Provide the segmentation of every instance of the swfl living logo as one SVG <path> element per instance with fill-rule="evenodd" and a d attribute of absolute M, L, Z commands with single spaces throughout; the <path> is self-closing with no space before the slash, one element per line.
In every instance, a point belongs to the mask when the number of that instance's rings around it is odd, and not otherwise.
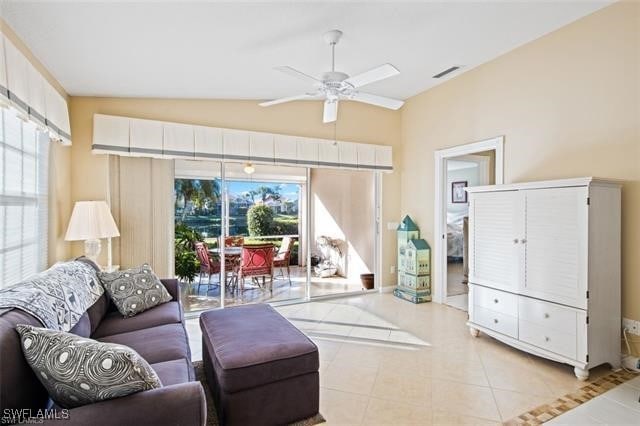
<path fill-rule="evenodd" d="M 67 420 L 70 418 L 68 409 L 39 409 L 35 410 L 29 409 L 4 409 L 0 418 L 0 424 L 37 424 L 42 423 L 46 420 Z"/>

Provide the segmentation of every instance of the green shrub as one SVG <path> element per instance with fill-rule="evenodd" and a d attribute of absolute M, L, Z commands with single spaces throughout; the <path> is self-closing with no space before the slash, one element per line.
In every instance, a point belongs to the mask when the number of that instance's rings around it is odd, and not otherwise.
<path fill-rule="evenodd" d="M 178 223 L 175 227 L 175 235 L 174 240 L 175 254 L 174 258 L 175 270 L 175 275 L 183 282 L 191 283 L 199 271 L 200 265 L 195 252 L 195 242 L 202 241 L 202 237 L 197 231 L 183 223 Z"/>
<path fill-rule="evenodd" d="M 193 250 L 185 249 L 176 245 L 175 260 L 175 274 L 180 280 L 187 283 L 191 283 L 199 272 L 200 264 L 197 258 L 196 254 Z"/>
<path fill-rule="evenodd" d="M 270 207 L 259 205 L 253 205 L 247 212 L 247 224 L 250 237 L 251 236 L 259 236 L 268 235 L 271 231 L 273 223 L 273 213 Z"/>
<path fill-rule="evenodd" d="M 175 233 L 174 237 L 176 248 L 176 253 L 179 246 L 185 249 L 195 249 L 195 243 L 199 241 L 203 241 L 202 236 L 194 229 L 182 222 L 180 222 L 175 225 Z"/>
<path fill-rule="evenodd" d="M 273 235 L 293 235 L 298 234 L 298 224 L 296 223 L 284 222 L 274 221 L 271 231 Z"/>

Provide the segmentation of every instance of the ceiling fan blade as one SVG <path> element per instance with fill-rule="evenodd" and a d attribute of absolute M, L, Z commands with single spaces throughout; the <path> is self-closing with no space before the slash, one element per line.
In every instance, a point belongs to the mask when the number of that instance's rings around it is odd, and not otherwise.
<path fill-rule="evenodd" d="M 333 101 L 325 100 L 324 104 L 323 119 L 323 123 L 329 123 L 337 121 L 338 105 L 338 101 L 336 100 Z"/>
<path fill-rule="evenodd" d="M 400 108 L 404 105 L 404 101 L 386 97 L 371 94 L 367 93 L 359 92 L 352 95 L 349 99 L 356 101 L 374 105 L 390 109 L 396 110 Z"/>
<path fill-rule="evenodd" d="M 267 101 L 260 103 L 259 106 L 266 107 L 279 104 L 297 100 L 306 99 L 311 98 L 315 96 L 315 94 L 311 94 L 305 93 L 307 94 L 296 95 Z"/>
<path fill-rule="evenodd" d="M 301 71 L 300 71 L 288 66 L 280 66 L 275 68 L 275 69 L 284 73 L 303 80 L 314 83 L 321 83 L 320 80 Z"/>
<path fill-rule="evenodd" d="M 363 73 L 350 77 L 344 81 L 350 84 L 356 88 L 391 77 L 400 74 L 399 70 L 392 65 L 388 63 L 372 69 Z"/>

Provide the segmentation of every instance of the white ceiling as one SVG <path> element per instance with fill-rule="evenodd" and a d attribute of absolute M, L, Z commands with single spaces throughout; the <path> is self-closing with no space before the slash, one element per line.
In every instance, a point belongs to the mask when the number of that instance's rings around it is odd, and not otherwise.
<path fill-rule="evenodd" d="M 430 77 L 453 65 L 462 65 L 467 70 L 569 23 L 608 4 L 609 0 L 524 1 L 426 2 L 358 2 L 354 1 L 233 3 L 216 1 L 128 2 L 1 0 L 4 18 L 71 95 L 137 97 L 266 99 L 301 93 L 311 89 L 304 82 L 273 70 L 274 66 L 289 65 L 316 76 L 330 68 L 330 51 L 321 38 L 323 33 L 336 27 L 346 33 L 337 48 L 337 69 L 353 75 L 386 62 L 392 63 L 401 71 L 400 75 L 366 87 L 368 92 L 405 99 L 441 82 Z"/>

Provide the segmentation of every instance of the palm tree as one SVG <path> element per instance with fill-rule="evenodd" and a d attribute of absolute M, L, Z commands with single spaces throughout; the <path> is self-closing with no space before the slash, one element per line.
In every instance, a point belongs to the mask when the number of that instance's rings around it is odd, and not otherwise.
<path fill-rule="evenodd" d="M 175 190 L 177 199 L 183 197 L 185 206 L 182 213 L 182 221 L 184 221 L 190 206 L 201 208 L 205 205 L 206 201 L 209 200 L 214 204 L 218 202 L 220 198 L 220 186 L 218 180 L 179 179 L 175 179 Z"/>
<path fill-rule="evenodd" d="M 201 180 L 200 183 L 200 194 L 202 201 L 209 200 L 214 204 L 218 202 L 220 198 L 220 189 L 219 184 L 217 180 Z"/>
<path fill-rule="evenodd" d="M 256 187 L 255 193 L 256 191 L 256 195 L 260 195 L 261 197 L 262 202 L 264 203 L 268 197 L 268 196 L 273 194 L 273 192 L 272 188 L 265 186 L 261 186 L 257 188 Z"/>
<path fill-rule="evenodd" d="M 197 192 L 197 188 L 195 184 L 196 181 L 189 179 L 176 179 L 175 182 L 175 186 L 174 186 L 177 197 L 181 196 L 184 200 L 184 205 L 181 222 L 185 220 L 188 209 L 189 203 L 193 204 L 192 199 Z"/>

